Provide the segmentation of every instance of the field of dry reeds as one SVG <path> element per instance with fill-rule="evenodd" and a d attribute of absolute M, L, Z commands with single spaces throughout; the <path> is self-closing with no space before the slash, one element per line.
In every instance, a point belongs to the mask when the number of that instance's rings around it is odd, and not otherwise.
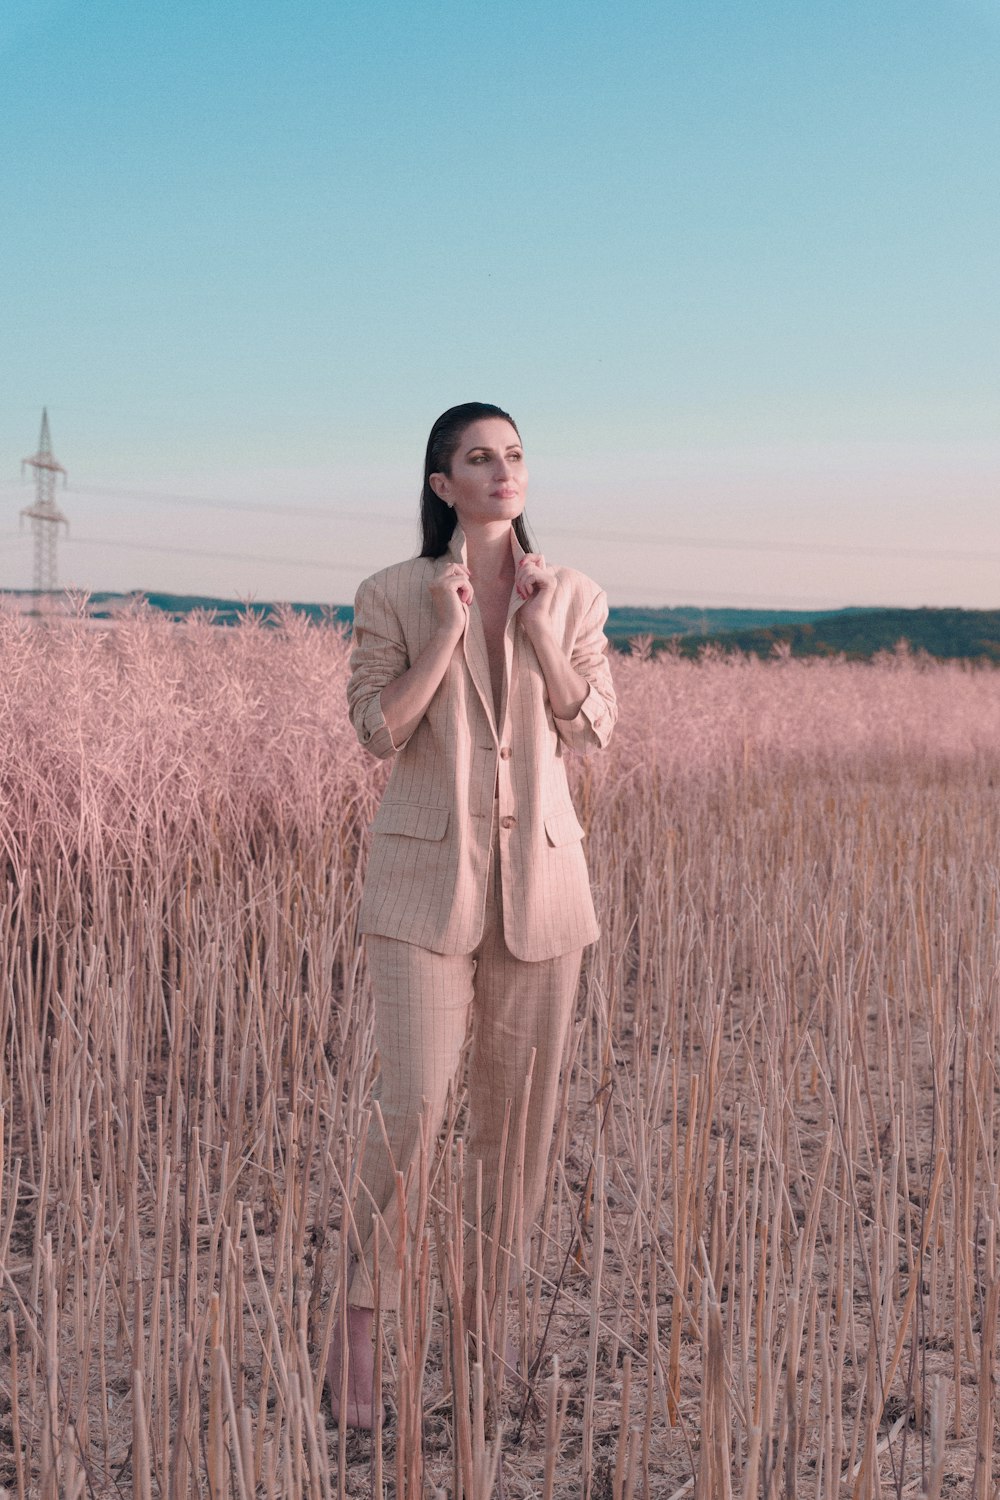
<path fill-rule="evenodd" d="M 545 1209 L 509 1305 L 489 1317 L 478 1347 L 519 1346 L 526 1380 L 498 1388 L 492 1357 L 470 1362 L 461 1316 L 460 1220 L 476 1220 L 460 1192 L 462 1094 L 440 1141 L 429 1143 L 405 1254 L 403 1304 L 378 1345 L 386 1413 L 374 1435 L 337 1431 L 323 1393 L 323 1369 L 342 1279 L 359 1154 L 372 1121 L 370 997 L 356 931 L 359 864 L 385 769 L 362 756 L 345 716 L 347 643 L 334 627 L 169 625 L 140 609 L 111 630 L 0 618 L 0 1493 L 25 1497 L 431 1497 L 835 1497 L 996 1495 L 998 1482 L 996 1385 L 1000 1267 L 1000 674 L 895 657 L 874 664 L 616 659 L 622 718 L 609 752 L 571 765 L 604 932 L 586 957 Z"/>

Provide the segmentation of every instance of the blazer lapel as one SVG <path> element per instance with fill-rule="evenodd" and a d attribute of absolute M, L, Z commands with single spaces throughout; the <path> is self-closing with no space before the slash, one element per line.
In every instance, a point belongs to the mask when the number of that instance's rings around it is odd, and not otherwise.
<path fill-rule="evenodd" d="M 507 635 L 509 636 L 509 626 L 511 620 L 524 601 L 513 587 L 509 604 L 507 618 Z M 511 549 L 514 561 L 515 570 L 526 554 L 518 541 L 515 533 L 512 528 L 510 535 Z"/>
<path fill-rule="evenodd" d="M 465 659 L 473 682 L 495 736 L 497 731 L 488 656 L 482 619 L 474 599 L 469 610 L 463 640 Z M 467 566 L 467 551 L 464 533 L 457 524 L 446 555 L 449 561 L 457 561 Z"/>
<path fill-rule="evenodd" d="M 495 714 L 487 648 L 482 620 L 477 604 L 474 599 L 469 612 L 464 638 L 465 658 L 474 684 L 485 709 L 490 724 L 496 734 Z"/>
<path fill-rule="evenodd" d="M 504 647 L 505 667 L 501 698 L 501 716 L 502 738 L 509 739 L 508 716 L 508 706 L 514 670 L 514 617 L 525 601 L 520 596 L 514 587 L 511 593 L 504 633 Z M 515 570 L 525 554 L 512 528 L 510 538 Z"/>

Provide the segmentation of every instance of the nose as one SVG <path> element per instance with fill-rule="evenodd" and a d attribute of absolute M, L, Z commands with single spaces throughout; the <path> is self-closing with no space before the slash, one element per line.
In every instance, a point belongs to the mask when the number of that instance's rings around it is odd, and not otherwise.
<path fill-rule="evenodd" d="M 499 455 L 496 472 L 499 478 L 507 478 L 512 476 L 515 468 L 505 455 Z"/>

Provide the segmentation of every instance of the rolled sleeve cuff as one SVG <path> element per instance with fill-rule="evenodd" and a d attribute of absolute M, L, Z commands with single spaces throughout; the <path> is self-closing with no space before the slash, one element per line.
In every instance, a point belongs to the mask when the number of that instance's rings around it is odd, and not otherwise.
<path fill-rule="evenodd" d="M 408 742 L 405 740 L 396 745 L 392 737 L 381 710 L 380 693 L 372 699 L 364 715 L 359 733 L 360 742 L 368 752 L 380 759 L 386 759 L 397 753 Z"/>
<path fill-rule="evenodd" d="M 580 751 L 605 747 L 614 728 L 614 715 L 610 712 L 607 702 L 591 683 L 587 695 L 573 719 L 564 719 L 554 716 L 557 730 L 564 742 L 572 749 Z"/>

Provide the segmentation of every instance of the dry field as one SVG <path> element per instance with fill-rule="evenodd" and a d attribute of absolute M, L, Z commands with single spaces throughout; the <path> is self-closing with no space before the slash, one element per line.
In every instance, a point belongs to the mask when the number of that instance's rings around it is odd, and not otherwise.
<path fill-rule="evenodd" d="M 0 925 L 0 1492 L 23 1497 L 486 1497 L 995 1496 L 998 1484 L 996 1389 L 1000 1237 L 1000 674 L 893 658 L 874 665 L 625 658 L 615 664 L 623 716 L 610 752 L 571 766 L 605 931 L 585 963 L 546 1211 L 508 1309 L 482 1329 L 487 1348 L 513 1333 L 530 1382 L 497 1390 L 492 1359 L 470 1365 L 461 1317 L 459 1234 L 460 1127 L 432 1144 L 406 1254 L 404 1305 L 380 1342 L 386 1416 L 374 1437 L 337 1431 L 321 1388 L 360 1147 L 371 1121 L 370 999 L 356 936 L 357 865 L 385 769 L 363 758 L 344 715 L 347 645 L 334 628 L 169 626 L 141 610 L 109 632 L 0 616 Z"/>

